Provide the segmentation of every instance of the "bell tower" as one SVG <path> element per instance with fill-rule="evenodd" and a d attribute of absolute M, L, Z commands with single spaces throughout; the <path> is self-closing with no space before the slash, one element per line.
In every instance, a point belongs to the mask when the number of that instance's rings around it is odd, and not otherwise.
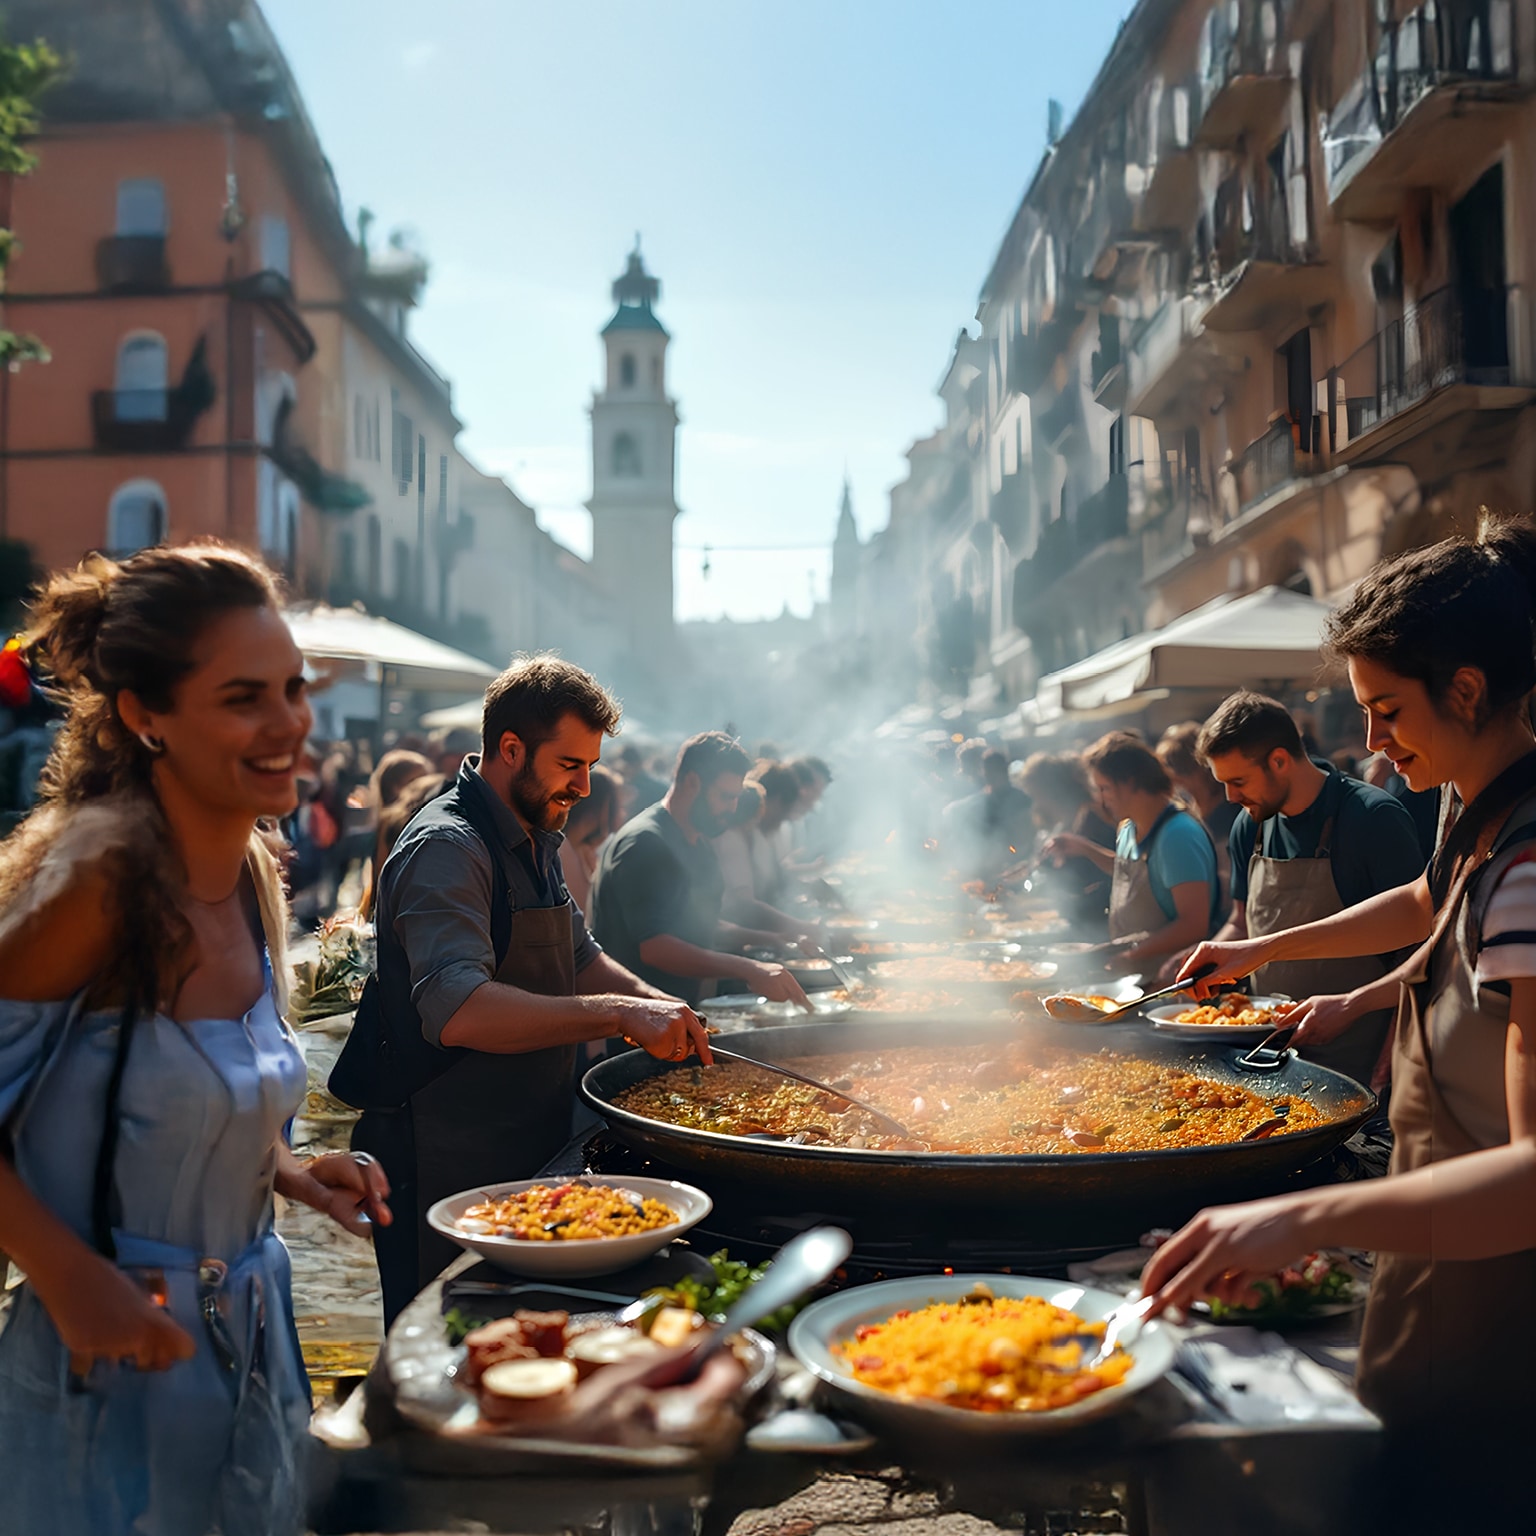
<path fill-rule="evenodd" d="M 674 636 L 673 589 L 673 525 L 679 510 L 675 501 L 675 446 L 678 415 L 666 387 L 666 357 L 669 335 L 653 311 L 660 292 L 659 280 L 645 270 L 638 234 L 625 271 L 611 286 L 617 309 L 601 333 L 605 351 L 605 384 L 592 398 L 592 495 L 587 505 L 593 520 L 593 573 L 609 592 L 615 620 L 638 666 L 648 671 L 670 651 Z"/>

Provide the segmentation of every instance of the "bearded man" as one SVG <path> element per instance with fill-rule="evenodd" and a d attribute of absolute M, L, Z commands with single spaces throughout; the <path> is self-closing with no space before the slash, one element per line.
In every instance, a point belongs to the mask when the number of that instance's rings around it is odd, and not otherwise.
<path fill-rule="evenodd" d="M 773 1001 L 790 1001 L 809 1008 L 801 989 L 784 966 L 756 961 L 735 952 L 752 945 L 777 946 L 783 934 L 740 928 L 721 919 L 725 883 L 711 841 L 732 825 L 751 760 L 736 740 L 718 731 L 692 736 L 681 748 L 671 783 L 663 799 L 627 822 L 604 847 L 592 888 L 593 929 L 609 952 L 650 982 L 697 1005 L 718 980 L 739 983 Z"/>
<path fill-rule="evenodd" d="M 481 754 L 467 756 L 449 790 L 426 805 L 406 828 L 376 879 L 377 965 L 359 1004 L 353 1031 L 329 1081 L 335 1096 L 364 1111 L 353 1133 L 353 1151 L 380 1159 L 393 1188 L 394 1224 L 374 1231 L 387 1324 L 459 1252 L 426 1224 L 429 1207 L 452 1193 L 534 1175 L 570 1138 L 578 1046 L 616 1035 L 664 1060 L 711 1059 L 703 1025 L 687 1004 L 643 980 L 602 951 L 565 888 L 559 857 L 561 830 L 575 801 L 585 797 L 604 737 L 617 732 L 620 707 L 590 674 L 551 655 L 521 658 L 491 684 L 485 696 Z"/>
<path fill-rule="evenodd" d="M 1425 863 L 1410 816 L 1394 797 L 1337 770 L 1330 762 L 1308 757 L 1298 725 L 1280 702 L 1243 691 L 1229 698 L 1202 727 L 1196 749 L 1240 812 L 1230 830 L 1233 912 L 1217 940 L 1260 937 L 1327 918 L 1419 878 Z M 1382 1056 L 1400 989 L 1392 972 L 1403 955 L 1274 963 L 1255 972 L 1254 991 L 1305 1000 L 1294 1042 L 1303 1056 L 1369 1084 Z"/>

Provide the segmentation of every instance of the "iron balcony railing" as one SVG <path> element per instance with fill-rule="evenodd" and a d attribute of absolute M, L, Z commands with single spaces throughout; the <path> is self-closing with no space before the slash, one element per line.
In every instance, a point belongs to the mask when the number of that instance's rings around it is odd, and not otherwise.
<path fill-rule="evenodd" d="M 1015 600 L 1038 597 L 1096 548 L 1129 533 L 1129 479 L 1123 474 L 1111 475 L 1103 487 L 1080 504 L 1074 515 L 1055 519 L 1041 527 L 1034 552 L 1016 567 Z"/>
<path fill-rule="evenodd" d="M 1219 280 L 1252 260 L 1284 265 L 1302 260 L 1304 245 L 1297 247 L 1285 188 L 1278 183 L 1235 176 L 1219 190 L 1215 203 L 1211 258 L 1212 276 Z"/>
<path fill-rule="evenodd" d="M 1231 467 L 1236 479 L 1239 506 L 1246 510 L 1296 478 L 1298 467 L 1298 454 L 1293 423 L 1283 417 L 1243 452 Z"/>
<path fill-rule="evenodd" d="M 1220 0 L 1212 8 L 1202 29 L 1200 63 L 1201 107 L 1203 115 L 1228 84 L 1243 76 L 1282 74 L 1287 66 L 1284 20 L 1280 0 Z"/>
<path fill-rule="evenodd" d="M 1507 327 L 1507 290 L 1500 287 L 1458 293 L 1449 287 L 1436 291 L 1386 326 L 1345 362 L 1338 372 L 1337 392 L 1349 443 L 1442 388 L 1460 383 L 1498 387 L 1512 383 Z"/>
<path fill-rule="evenodd" d="M 1424 97 L 1437 88 L 1512 82 L 1517 74 L 1515 8 L 1511 0 L 1426 0 L 1425 4 L 1383 32 L 1374 59 L 1325 121 L 1322 140 L 1330 201 L 1335 200 L 1360 161 L 1397 128 Z"/>

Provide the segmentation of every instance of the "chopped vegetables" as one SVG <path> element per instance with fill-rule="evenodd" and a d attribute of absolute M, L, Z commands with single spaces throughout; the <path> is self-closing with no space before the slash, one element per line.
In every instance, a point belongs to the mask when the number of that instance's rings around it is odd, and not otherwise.
<path fill-rule="evenodd" d="M 691 1276 L 685 1276 L 670 1287 L 656 1288 L 645 1293 L 647 1299 L 655 1301 L 658 1310 L 665 1307 L 687 1308 L 717 1322 L 738 1298 L 766 1272 L 768 1264 L 752 1266 L 731 1259 L 727 1250 L 722 1249 L 710 1256 L 710 1263 L 714 1272 L 713 1283 Z M 754 1326 L 775 1330 L 784 1329 L 799 1309 L 798 1304 L 791 1304 L 759 1320 Z"/>

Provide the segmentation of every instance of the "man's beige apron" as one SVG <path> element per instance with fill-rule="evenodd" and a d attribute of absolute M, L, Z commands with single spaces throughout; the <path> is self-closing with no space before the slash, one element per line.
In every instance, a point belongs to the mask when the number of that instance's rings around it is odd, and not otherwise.
<path fill-rule="evenodd" d="M 1313 858 L 1277 859 L 1264 854 L 1269 823 L 1260 824 L 1248 870 L 1247 927 L 1249 937 L 1258 938 L 1335 916 L 1346 910 L 1332 874 L 1331 847 L 1336 825 L 1336 810 L 1326 818 Z M 1381 980 L 1391 968 L 1385 959 L 1366 957 L 1274 962 L 1255 971 L 1252 983 L 1256 994 L 1289 996 L 1301 1001 L 1314 996 L 1348 993 Z M 1303 1056 L 1368 1086 L 1391 1029 L 1393 1014 L 1389 1008 L 1358 1019 L 1339 1039 L 1302 1051 Z"/>
<path fill-rule="evenodd" d="M 531 1176 L 569 1140 L 573 1104 L 572 1085 L 577 1049 L 573 1044 L 513 1054 L 472 1051 L 412 1096 L 409 1107 L 415 1150 L 419 1230 L 418 1287 L 431 1281 L 461 1250 L 428 1227 L 424 1215 L 436 1201 L 463 1190 Z M 511 914 L 511 939 L 495 982 L 545 996 L 572 996 L 576 990 L 571 902 L 554 907 L 518 909 Z"/>
<path fill-rule="evenodd" d="M 1139 844 L 1137 859 L 1128 859 L 1117 854 L 1114 863 L 1109 910 L 1108 929 L 1110 940 L 1117 940 L 1148 934 L 1164 928 L 1170 921 L 1157 899 L 1151 885 L 1149 863 L 1152 845 L 1168 820 L 1178 813 L 1178 807 L 1171 805 L 1158 816 L 1144 843 Z"/>
<path fill-rule="evenodd" d="M 1387 1424 L 1393 1454 L 1386 1489 L 1400 1497 L 1400 1528 L 1441 1532 L 1484 1529 L 1465 1522 L 1486 1517 L 1484 1507 L 1529 1529 L 1536 1498 L 1532 1467 L 1536 1434 L 1536 1249 L 1482 1260 L 1461 1262 L 1385 1253 L 1377 1257 L 1360 1349 L 1357 1384 L 1360 1397 Z M 1509 1141 L 1504 1092 L 1504 1059 L 1509 999 L 1474 984 L 1468 881 L 1453 896 L 1457 911 L 1404 990 L 1393 1047 L 1392 1174 L 1406 1173 Z M 1485 867 L 1531 811 L 1528 800 L 1478 867 Z"/>

